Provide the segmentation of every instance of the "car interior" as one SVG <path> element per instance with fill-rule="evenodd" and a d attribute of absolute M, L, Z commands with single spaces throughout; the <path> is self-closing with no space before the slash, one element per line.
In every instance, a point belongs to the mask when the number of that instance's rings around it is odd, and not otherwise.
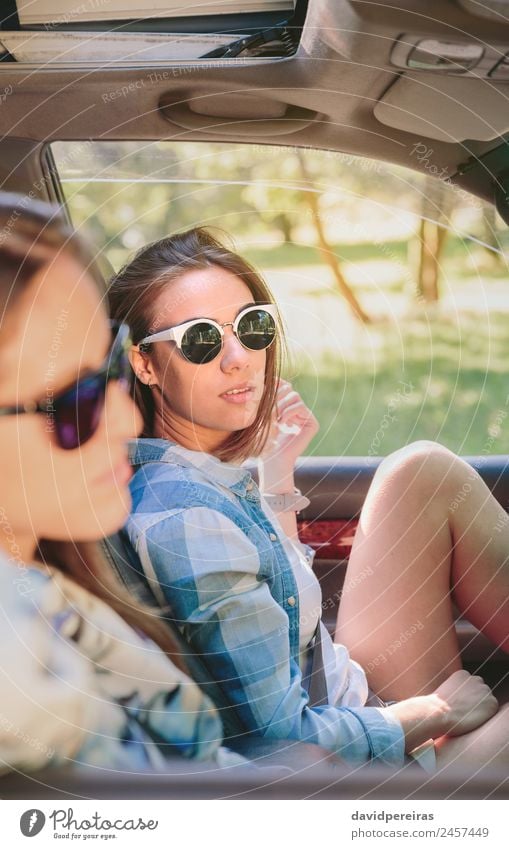
<path fill-rule="evenodd" d="M 235 0 L 198 4 L 187 10 L 174 0 L 113 0 L 78 4 L 65 0 L 5 0 L 0 17 L 0 177 L 2 189 L 61 203 L 62 215 L 74 220 L 63 182 L 62 154 L 55 156 L 58 142 L 80 162 L 87 143 L 136 143 L 223 144 L 331 151 L 411 169 L 496 207 L 502 223 L 509 224 L 509 0 L 298 0 Z M 317 746 L 289 741 L 278 746 L 231 738 L 227 744 L 257 761 L 258 773 L 230 776 L 227 770 L 196 768 L 178 761 L 167 775 L 105 776 L 90 770 L 47 770 L 31 776 L 17 772 L 0 779 L 2 798 L 364 798 L 372 799 L 507 798 L 509 778 L 485 767 L 473 776 L 454 774 L 429 776 L 413 766 L 394 773 L 373 765 L 353 770 Z M 300 537 L 317 551 L 314 565 L 325 599 L 333 600 L 323 610 L 324 621 L 333 634 L 345 571 L 360 510 L 381 456 L 304 456 L 297 465 L 296 484 L 311 501 L 300 517 Z M 465 668 L 483 675 L 502 702 L 509 701 L 508 657 L 460 616 L 456 623 Z M 150 600 L 150 590 L 120 534 L 102 543 L 113 569 L 142 600 Z M 508 458 L 504 453 L 467 456 L 505 510 L 509 506 Z M 210 692 L 222 714 L 228 739 L 228 710 L 199 659 L 182 643 L 192 675 Z M 112 269 L 105 256 L 103 272 L 106 278 Z M 167 624 L 182 642 L 175 624 Z M 270 771 L 279 762 L 284 772 Z"/>

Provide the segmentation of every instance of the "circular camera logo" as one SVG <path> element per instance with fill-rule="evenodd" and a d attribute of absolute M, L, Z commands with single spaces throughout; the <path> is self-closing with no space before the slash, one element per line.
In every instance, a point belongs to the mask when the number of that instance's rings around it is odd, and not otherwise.
<path fill-rule="evenodd" d="M 44 826 L 46 818 L 43 812 L 37 809 L 30 809 L 23 813 L 20 819 L 20 829 L 23 835 L 27 837 L 33 837 L 40 833 Z"/>

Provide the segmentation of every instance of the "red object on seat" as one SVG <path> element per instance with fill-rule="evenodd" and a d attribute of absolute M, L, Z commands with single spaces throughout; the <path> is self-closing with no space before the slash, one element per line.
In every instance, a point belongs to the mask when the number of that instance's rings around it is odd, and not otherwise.
<path fill-rule="evenodd" d="M 318 557 L 322 559 L 348 559 L 358 524 L 357 518 L 350 520 L 338 520 L 328 521 L 324 520 L 308 521 L 300 521 L 298 525 L 300 541 L 311 546 L 316 552 Z"/>

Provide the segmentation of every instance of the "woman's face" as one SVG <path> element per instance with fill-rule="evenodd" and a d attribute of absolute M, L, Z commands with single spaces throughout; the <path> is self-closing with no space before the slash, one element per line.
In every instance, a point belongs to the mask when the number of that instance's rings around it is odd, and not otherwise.
<path fill-rule="evenodd" d="M 248 427 L 255 419 L 264 390 L 266 358 L 265 350 L 252 351 L 244 348 L 233 333 L 232 326 L 224 327 L 223 347 L 218 356 L 209 363 L 196 365 L 187 361 L 172 342 L 154 343 L 151 359 L 154 370 L 154 381 L 164 390 L 164 404 L 174 413 L 196 426 L 207 429 L 216 435 L 218 445 L 232 432 Z M 196 318 L 210 318 L 221 324 L 234 321 L 239 312 L 254 301 L 253 295 L 242 279 L 217 265 L 204 269 L 187 272 L 179 279 L 172 282 L 158 300 L 152 326 L 162 329 Z M 232 395 L 234 389 L 241 391 Z"/>
<path fill-rule="evenodd" d="M 105 404 L 98 429 L 86 443 L 73 451 L 59 448 L 45 414 L 29 414 L 0 417 L 0 464 L 2 471 L 0 506 L 0 545 L 9 549 L 1 528 L 7 523 L 22 544 L 24 535 L 34 541 L 42 537 L 52 539 L 95 540 L 121 527 L 130 507 L 128 481 L 130 474 L 126 456 L 126 440 L 140 432 L 140 413 L 117 381 L 107 385 Z M 25 291 L 7 314 L 0 347 L 0 406 L 48 400 L 78 378 L 100 367 L 111 345 L 110 329 L 95 283 L 72 257 L 61 255 L 36 273 Z"/>

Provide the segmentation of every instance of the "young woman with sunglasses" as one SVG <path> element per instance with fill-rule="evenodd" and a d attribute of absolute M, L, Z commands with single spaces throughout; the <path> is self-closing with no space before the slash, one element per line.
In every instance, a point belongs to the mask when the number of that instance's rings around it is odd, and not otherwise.
<path fill-rule="evenodd" d="M 0 710 L 0 771 L 74 762 L 112 769 L 164 769 L 169 755 L 178 753 L 191 758 L 218 757 L 222 726 L 210 702 L 175 664 L 183 665 L 166 626 L 155 611 L 141 608 L 115 581 L 96 547 L 96 540 L 119 529 L 130 509 L 126 441 L 140 431 L 141 418 L 126 389 L 130 370 L 127 354 L 131 344 L 126 324 L 110 326 L 91 259 L 81 242 L 62 222 L 56 209 L 11 194 L 0 196 L 0 469 L 0 606 L 2 704 Z"/>
<path fill-rule="evenodd" d="M 133 509 L 125 530 L 154 593 L 181 623 L 182 633 L 201 657 L 235 711 L 237 730 L 270 738 L 292 738 L 321 743 L 353 764 L 375 761 L 400 766 L 410 752 L 431 772 L 436 766 L 435 739 L 439 764 L 507 760 L 506 744 L 509 719 L 481 678 L 462 671 L 452 622 L 449 580 L 452 562 L 460 589 L 457 597 L 476 623 L 507 649 L 508 572 L 499 547 L 480 568 L 491 587 L 485 594 L 469 571 L 472 559 L 459 538 L 480 531 L 479 520 L 458 510 L 450 520 L 461 555 L 452 555 L 452 534 L 436 515 L 427 501 L 434 480 L 440 511 L 464 477 L 475 473 L 444 449 L 421 446 L 383 463 L 367 499 L 346 580 L 338 642 L 335 646 L 320 621 L 322 602 L 319 586 L 310 568 L 312 553 L 298 542 L 296 512 L 304 501 L 293 485 L 294 463 L 317 430 L 316 420 L 290 385 L 277 379 L 281 332 L 273 299 L 262 279 L 249 264 L 200 228 L 146 246 L 113 280 L 109 292 L 113 316 L 131 325 L 135 344 L 130 357 L 136 377 L 135 395 L 144 416 L 143 437 L 131 443 Z M 369 662 L 414 622 L 421 626 L 406 648 L 380 666 Z M 240 462 L 253 455 L 259 458 L 260 490 Z M 368 692 L 368 680 L 362 666 L 350 658 L 346 643 L 368 669 L 369 681 L 389 703 Z M 423 520 L 414 541 L 406 531 L 411 510 Z M 471 485 L 478 505 L 490 498 L 478 476 Z M 313 667 L 318 656 L 324 664 L 325 676 Z M 315 683 L 325 677 L 326 691 L 319 694 Z M 485 516 L 496 510 L 493 500 L 483 507 Z M 482 546 L 486 535 L 481 532 L 475 550 Z M 404 488 L 403 503 L 394 505 Z"/>

